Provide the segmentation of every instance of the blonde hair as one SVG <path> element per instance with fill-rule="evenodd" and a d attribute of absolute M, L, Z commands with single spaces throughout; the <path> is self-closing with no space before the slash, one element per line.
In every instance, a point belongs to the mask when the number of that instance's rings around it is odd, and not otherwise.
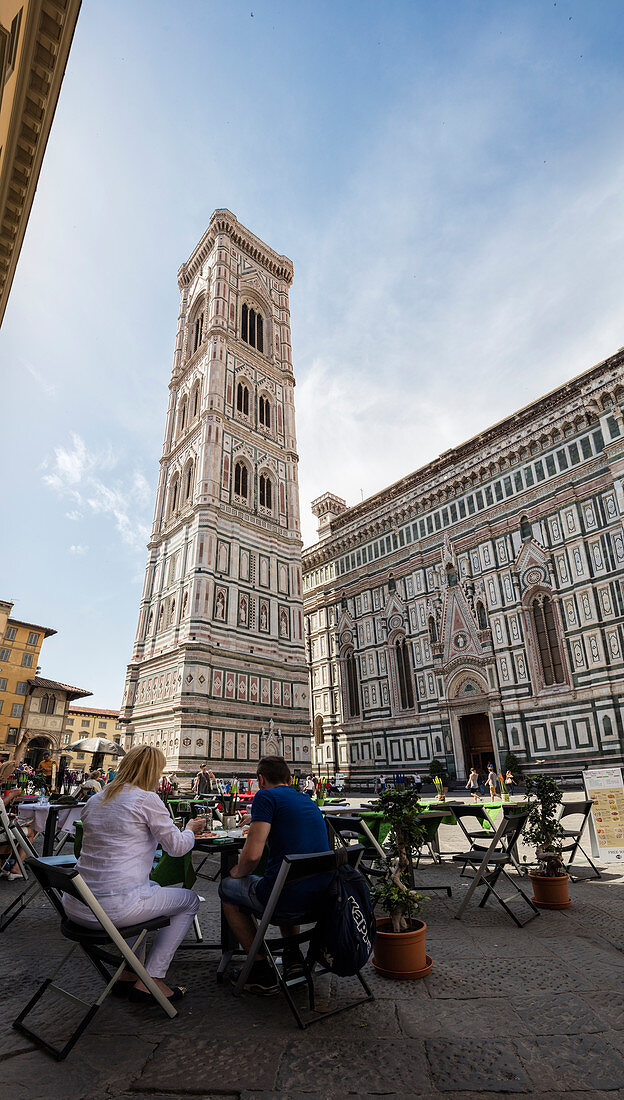
<path fill-rule="evenodd" d="M 122 759 L 115 777 L 106 787 L 102 796 L 103 800 L 109 800 L 115 798 L 121 791 L 126 784 L 148 791 L 154 791 L 165 766 L 166 758 L 160 749 L 150 745 L 141 744 L 132 747 Z"/>

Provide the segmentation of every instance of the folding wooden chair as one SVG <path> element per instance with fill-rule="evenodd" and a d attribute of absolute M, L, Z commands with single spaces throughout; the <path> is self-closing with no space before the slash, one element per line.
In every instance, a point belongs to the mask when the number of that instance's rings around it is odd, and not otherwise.
<path fill-rule="evenodd" d="M 562 846 L 562 853 L 570 853 L 565 868 L 573 882 L 578 880 L 578 876 L 572 876 L 571 867 L 579 850 L 583 854 L 595 873 L 591 875 L 582 877 L 587 879 L 603 877 L 586 851 L 582 848 L 581 839 L 591 812 L 592 800 L 577 800 L 579 801 L 561 803 L 558 819 L 560 824 L 565 818 L 576 817 L 582 818 L 576 828 L 564 829 L 563 834 L 564 842 Z"/>
<path fill-rule="evenodd" d="M 13 1023 L 13 1027 L 58 1061 L 64 1059 L 87 1027 L 107 997 L 124 968 L 131 969 L 144 984 L 170 1018 L 177 1016 L 177 1011 L 148 973 L 136 953 L 148 932 L 166 926 L 169 922 L 169 917 L 162 917 L 119 928 L 115 926 L 76 869 L 51 868 L 44 860 L 28 858 L 26 862 L 61 918 L 61 934 L 74 944 L 53 972 L 41 985 Z M 58 1047 L 30 1029 L 24 1022 L 48 989 L 88 1009 L 63 1046 Z M 104 981 L 104 989 L 95 1000 L 88 1002 L 57 985 L 54 979 L 79 946 Z M 97 925 L 86 926 L 73 921 L 65 914 L 61 900 L 62 893 L 67 893 L 84 904 L 96 919 Z M 133 948 L 125 941 L 129 938 L 135 938 Z M 119 955 L 112 953 L 115 947 Z"/>
<path fill-rule="evenodd" d="M 491 894 L 495 898 L 519 928 L 540 915 L 539 910 L 531 900 L 508 874 L 506 869 L 513 864 L 512 852 L 520 837 L 530 811 L 525 808 L 518 812 L 514 806 L 503 805 L 500 817 L 488 848 L 484 851 L 457 854 L 452 857 L 453 861 L 471 865 L 474 874 L 467 891 L 455 915 L 459 920 L 478 886 L 485 886 L 485 892 L 479 903 L 480 908 L 484 906 Z M 524 901 L 531 911 L 525 919 L 520 919 L 508 904 L 519 897 Z M 501 875 L 514 892 L 506 896 L 501 895 L 496 888 Z"/>
<path fill-rule="evenodd" d="M 41 887 L 36 879 L 28 881 L 27 869 L 19 854 L 19 848 L 27 852 L 30 857 L 38 858 L 38 854 L 32 843 L 22 828 L 18 821 L 11 822 L 4 806 L 0 801 L 0 843 L 6 839 L 24 876 L 27 885 L 9 904 L 0 914 L 0 932 L 4 931 L 41 891 Z M 70 855 L 46 857 L 44 861 L 48 866 L 72 867 L 75 862 L 75 857 Z"/>
<path fill-rule="evenodd" d="M 274 969 L 278 982 L 299 1027 L 303 1029 L 320 1020 L 375 999 L 360 971 L 355 975 L 367 995 L 342 1004 L 338 1007 L 324 1012 L 317 1011 L 315 1005 L 314 973 L 322 974 L 329 972 L 313 959 L 311 945 L 304 965 L 305 971 L 303 976 L 285 981 L 278 967 L 275 955 L 283 951 L 286 946 L 311 942 L 320 914 L 319 910 L 300 916 L 299 924 L 312 926 L 294 937 L 267 939 L 269 925 L 277 923 L 273 916 L 279 908 L 280 896 L 286 887 L 316 876 L 335 872 L 340 864 L 347 860 L 352 867 L 357 868 L 364 850 L 363 845 L 352 845 L 345 851 L 289 855 L 284 858 L 263 914 L 257 923 L 257 932 L 234 988 L 234 995 L 241 996 L 259 950 L 263 949 L 270 964 Z M 310 1012 L 315 1013 L 311 1019 L 304 1020 L 291 994 L 291 987 L 305 982 L 307 986 Z"/>

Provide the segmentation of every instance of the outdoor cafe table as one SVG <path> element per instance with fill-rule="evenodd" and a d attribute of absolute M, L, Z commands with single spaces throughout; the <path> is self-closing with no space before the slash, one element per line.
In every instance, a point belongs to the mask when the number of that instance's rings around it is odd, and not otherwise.
<path fill-rule="evenodd" d="M 245 842 L 245 837 L 236 838 L 196 838 L 193 851 L 209 855 L 219 853 L 221 877 L 227 877 L 232 869 L 238 861 L 239 853 Z M 218 965 L 217 974 L 217 983 L 222 984 L 226 969 L 239 946 L 236 938 L 233 934 L 227 922 L 222 905 L 221 904 L 220 921 L 220 943 L 206 943 L 201 937 L 197 942 L 185 941 L 180 948 L 185 948 L 221 951 L 221 958 Z"/>
<path fill-rule="evenodd" d="M 85 803 L 73 806 L 62 803 L 58 804 L 53 803 L 46 805 L 32 802 L 20 804 L 17 811 L 17 818 L 21 826 L 33 821 L 37 832 L 43 832 L 42 856 L 49 856 L 54 854 L 54 842 L 58 829 L 72 833 L 76 821 L 80 818 Z"/>
<path fill-rule="evenodd" d="M 505 802 L 498 800 L 490 800 L 477 803 L 461 800 L 447 800 L 443 802 L 433 799 L 428 802 L 422 799 L 423 808 L 420 815 L 427 830 L 427 842 L 440 858 L 437 833 L 441 825 L 458 826 L 458 819 L 453 813 L 453 806 L 468 807 L 483 811 L 483 827 L 487 829 L 495 829 L 495 819 Z M 336 806 L 328 805 L 322 807 L 323 812 L 349 816 L 357 815 L 363 820 L 382 846 L 390 830 L 390 824 L 381 810 L 359 808 L 355 806 Z M 526 806 L 526 800 L 516 800 L 509 804 L 516 806 Z M 431 821 L 427 823 L 427 815 L 431 815 Z"/>

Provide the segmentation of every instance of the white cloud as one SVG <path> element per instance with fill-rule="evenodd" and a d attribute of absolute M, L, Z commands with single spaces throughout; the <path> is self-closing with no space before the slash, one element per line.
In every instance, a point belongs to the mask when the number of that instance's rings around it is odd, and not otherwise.
<path fill-rule="evenodd" d="M 79 545 L 71 545 L 69 549 L 70 553 L 77 556 L 83 556 L 89 551 L 89 546 L 77 544 Z"/>
<path fill-rule="evenodd" d="M 55 396 L 57 388 L 53 383 L 48 382 L 42 373 L 30 362 L 23 360 L 22 365 L 26 371 L 35 381 L 40 390 L 47 396 Z"/>
<path fill-rule="evenodd" d="M 149 536 L 148 520 L 151 497 L 149 486 L 144 476 L 137 471 L 113 478 L 102 476 L 111 473 L 120 463 L 110 446 L 99 452 L 90 450 L 80 435 L 72 433 L 70 447 L 59 446 L 54 449 L 54 458 L 43 461 L 42 468 L 48 471 L 43 477 L 43 482 L 60 496 L 69 499 L 75 507 L 65 515 L 69 520 L 78 521 L 84 518 L 85 514 L 105 516 L 113 520 L 122 539 L 131 549 L 142 552 Z M 71 552 L 77 554 L 85 553 L 88 547 L 77 545 L 71 547 Z"/>

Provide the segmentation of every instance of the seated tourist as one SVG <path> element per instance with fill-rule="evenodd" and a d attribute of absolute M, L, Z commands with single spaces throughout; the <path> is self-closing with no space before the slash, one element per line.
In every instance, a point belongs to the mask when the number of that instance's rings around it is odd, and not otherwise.
<path fill-rule="evenodd" d="M 325 822 L 317 804 L 291 786 L 289 769 L 283 757 L 271 756 L 260 760 L 257 771 L 259 789 L 252 802 L 249 832 L 237 864 L 220 884 L 219 891 L 227 921 L 243 948 L 249 952 L 255 936 L 255 927 L 251 914 L 260 916 L 264 911 L 284 856 L 294 854 L 308 854 L 326 851 L 330 848 Z M 323 875 L 291 885 L 283 892 L 275 918 L 285 938 L 298 935 L 300 921 L 314 911 L 331 879 L 331 875 Z M 259 956 L 254 963 L 245 988 L 251 992 L 268 995 L 278 992 L 279 988 L 274 972 L 264 956 Z M 303 959 L 299 948 L 297 943 L 283 953 L 284 975 L 287 980 L 303 973 Z M 265 872 L 261 877 L 253 874 L 268 843 L 269 857 Z"/>
<path fill-rule="evenodd" d="M 145 966 L 165 995 L 172 1000 L 179 1000 L 186 991 L 178 987 L 171 989 L 165 981 L 166 973 L 175 952 L 191 925 L 199 905 L 199 898 L 194 891 L 176 887 L 162 887 L 149 879 L 158 843 L 171 856 L 183 856 L 193 848 L 195 836 L 205 828 L 204 818 L 190 819 L 183 833 L 177 828 L 156 791 L 166 760 L 164 754 L 152 745 L 136 745 L 121 760 L 116 777 L 104 789 L 90 798 L 82 813 L 83 838 L 81 853 L 75 867 L 116 926 L 121 927 L 168 915 L 170 923 L 156 932 L 152 948 Z M 129 992 L 130 1000 L 156 1004 L 151 995 L 131 971 L 123 971 L 115 993 Z M 79 923 L 88 924 L 94 921 L 91 912 L 76 899 L 64 894 L 63 903 L 68 917 Z"/>

